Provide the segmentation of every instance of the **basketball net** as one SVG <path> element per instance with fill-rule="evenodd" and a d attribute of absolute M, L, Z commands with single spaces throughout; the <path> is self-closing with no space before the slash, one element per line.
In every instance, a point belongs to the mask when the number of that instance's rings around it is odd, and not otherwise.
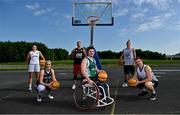
<path fill-rule="evenodd" d="M 99 21 L 99 17 L 97 16 L 90 16 L 87 18 L 88 24 L 89 22 L 89 27 L 92 28 L 94 28 L 96 24 L 97 21 Z"/>

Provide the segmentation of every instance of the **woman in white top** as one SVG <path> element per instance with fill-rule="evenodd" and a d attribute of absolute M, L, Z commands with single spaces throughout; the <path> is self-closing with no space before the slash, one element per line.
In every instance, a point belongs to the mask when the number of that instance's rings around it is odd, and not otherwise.
<path fill-rule="evenodd" d="M 134 78 L 137 78 L 138 80 L 137 88 L 143 89 L 142 90 L 142 91 L 139 95 L 139 96 L 143 96 L 149 93 L 145 90 L 147 89 L 151 92 L 152 92 L 150 99 L 151 100 L 155 100 L 156 98 L 155 86 L 156 88 L 158 84 L 158 80 L 154 75 L 150 66 L 143 64 L 143 62 L 141 58 L 137 57 L 135 60 L 136 68 L 136 72 Z"/>
<path fill-rule="evenodd" d="M 32 48 L 31 52 L 30 50 L 26 58 L 27 63 L 28 61 L 29 67 L 28 66 L 29 77 L 28 81 L 29 87 L 28 89 L 31 93 L 32 89 L 32 81 L 33 73 L 37 74 L 36 75 L 36 81 L 38 84 L 39 77 L 40 67 L 39 60 L 40 58 L 44 60 L 45 60 L 45 59 L 41 52 L 37 50 L 37 46 L 35 45 L 33 45 Z"/>

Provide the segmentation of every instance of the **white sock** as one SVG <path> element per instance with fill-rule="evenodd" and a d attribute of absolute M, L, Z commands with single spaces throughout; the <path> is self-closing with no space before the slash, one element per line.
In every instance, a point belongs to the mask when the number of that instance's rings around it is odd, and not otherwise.
<path fill-rule="evenodd" d="M 147 90 L 144 88 L 141 90 L 144 92 Z"/>
<path fill-rule="evenodd" d="M 156 93 L 154 89 L 152 92 L 154 95 Z"/>
<path fill-rule="evenodd" d="M 29 88 L 32 88 L 32 84 L 29 84 Z"/>

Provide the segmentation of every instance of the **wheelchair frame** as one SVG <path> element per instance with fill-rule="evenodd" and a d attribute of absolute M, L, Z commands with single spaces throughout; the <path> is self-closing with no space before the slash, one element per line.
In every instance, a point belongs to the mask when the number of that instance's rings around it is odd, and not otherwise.
<path fill-rule="evenodd" d="M 94 103 L 89 107 L 85 108 L 86 107 L 81 107 L 81 106 L 77 101 L 78 96 L 77 98 L 75 97 L 79 95 L 77 95 L 77 90 L 79 89 L 75 89 L 74 94 L 74 100 L 77 107 L 83 110 L 91 110 L 95 108 L 96 107 L 104 107 L 109 105 L 113 103 L 114 101 L 114 99 L 110 97 L 109 88 L 109 87 L 106 83 L 107 88 L 108 86 L 108 90 L 107 94 L 108 92 L 107 96 L 104 89 L 102 86 L 96 86 L 98 85 L 94 82 L 93 81 L 93 85 L 88 84 L 88 82 L 86 81 L 82 81 L 79 85 L 78 87 L 82 88 L 83 94 L 84 94 L 82 98 L 83 99 L 87 97 L 90 98 L 94 99 Z M 102 98 L 100 98 L 101 95 L 105 96 Z M 100 90 L 102 90 L 101 94 L 100 91 Z M 108 101 L 108 102 L 105 101 L 109 100 Z"/>

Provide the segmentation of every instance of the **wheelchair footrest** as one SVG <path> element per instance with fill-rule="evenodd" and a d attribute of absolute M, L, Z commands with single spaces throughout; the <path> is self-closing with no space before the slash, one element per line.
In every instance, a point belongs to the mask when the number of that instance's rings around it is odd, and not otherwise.
<path fill-rule="evenodd" d="M 98 99 L 97 107 L 101 107 L 109 105 L 113 103 L 114 101 L 114 99 L 110 97 L 106 97 L 104 98 L 103 98 L 99 100 Z"/>

